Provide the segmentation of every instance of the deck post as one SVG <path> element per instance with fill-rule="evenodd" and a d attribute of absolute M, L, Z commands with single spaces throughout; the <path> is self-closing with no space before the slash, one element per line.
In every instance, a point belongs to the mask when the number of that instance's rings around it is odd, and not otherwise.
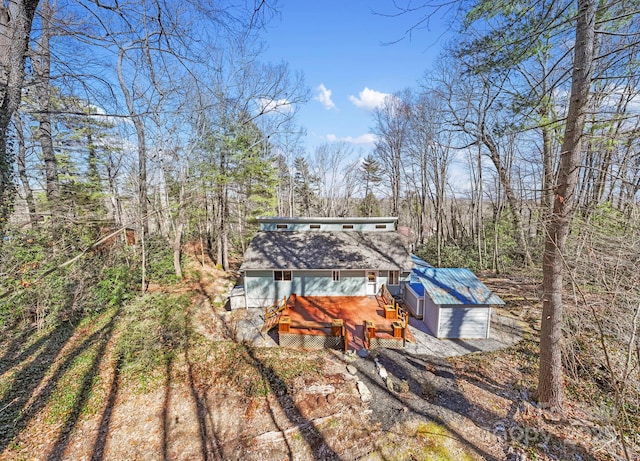
<path fill-rule="evenodd" d="M 291 317 L 283 315 L 280 319 L 279 322 L 278 332 L 286 333 L 290 332 L 291 321 Z"/>
<path fill-rule="evenodd" d="M 387 304 L 384 309 L 385 313 L 385 319 L 390 319 L 394 320 L 397 319 L 397 311 L 393 304 Z"/>
<path fill-rule="evenodd" d="M 393 322 L 392 323 L 393 333 L 393 337 L 396 338 L 403 338 L 403 328 L 400 322 L 399 321 L 395 321 Z"/>
<path fill-rule="evenodd" d="M 343 320 L 341 319 L 333 319 L 332 322 L 331 326 L 332 336 L 341 336 L 342 334 L 343 324 Z"/>
<path fill-rule="evenodd" d="M 364 323 L 365 337 L 365 345 L 369 350 L 371 343 L 371 339 L 376 337 L 376 327 L 374 322 L 370 320 L 366 320 Z"/>

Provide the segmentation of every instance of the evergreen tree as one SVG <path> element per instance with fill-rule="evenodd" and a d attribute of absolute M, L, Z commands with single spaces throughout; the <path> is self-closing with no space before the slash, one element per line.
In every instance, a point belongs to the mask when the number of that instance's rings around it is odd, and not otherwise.
<path fill-rule="evenodd" d="M 317 193 L 317 188 L 319 179 L 312 174 L 307 160 L 303 157 L 297 157 L 294 161 L 294 192 L 300 206 L 300 213 L 306 216 L 311 216 L 311 214 Z"/>
<path fill-rule="evenodd" d="M 365 189 L 365 195 L 360 207 L 360 212 L 362 216 L 369 217 L 380 213 L 379 203 L 373 192 L 373 188 L 382 182 L 382 173 L 380 164 L 370 153 L 363 161 L 360 167 L 362 180 L 363 180 Z"/>

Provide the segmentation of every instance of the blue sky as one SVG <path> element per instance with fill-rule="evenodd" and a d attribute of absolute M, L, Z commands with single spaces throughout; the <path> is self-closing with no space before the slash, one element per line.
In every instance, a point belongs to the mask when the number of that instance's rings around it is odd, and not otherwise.
<path fill-rule="evenodd" d="M 416 20 L 417 16 L 386 17 L 375 13 L 393 13 L 393 1 L 342 0 L 318 1 L 284 0 L 280 2 L 280 15 L 274 19 L 267 29 L 265 37 L 268 49 L 265 57 L 272 62 L 287 62 L 293 71 L 303 71 L 307 87 L 311 90 L 312 99 L 299 110 L 298 122 L 307 130 L 306 146 L 309 151 L 326 141 L 346 141 L 367 152 L 373 148 L 371 130 L 373 123 L 371 111 L 385 96 L 408 87 L 415 87 L 426 69 L 434 62 L 445 39 L 441 37 L 446 27 L 436 22 L 442 18 L 436 17 L 431 22 L 429 30 L 418 31 L 412 39 L 389 45 L 383 44 L 398 40 Z"/>

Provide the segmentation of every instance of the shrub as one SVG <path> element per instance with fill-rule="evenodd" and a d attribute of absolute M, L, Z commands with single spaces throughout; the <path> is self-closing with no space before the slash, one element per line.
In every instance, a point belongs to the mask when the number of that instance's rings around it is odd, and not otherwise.
<path fill-rule="evenodd" d="M 163 237 L 155 236 L 150 238 L 147 247 L 147 278 L 149 281 L 161 284 L 173 284 L 179 281 L 175 273 L 173 262 L 173 251 L 171 247 Z"/>
<path fill-rule="evenodd" d="M 172 295 L 161 293 L 153 293 L 135 299 L 124 306 L 122 321 L 123 329 L 118 342 L 118 351 L 122 358 L 123 370 L 138 376 L 143 383 L 157 375 L 168 362 L 172 360 L 176 353 L 185 346 L 190 334 L 190 328 L 186 312 L 191 300 L 187 295 Z"/>

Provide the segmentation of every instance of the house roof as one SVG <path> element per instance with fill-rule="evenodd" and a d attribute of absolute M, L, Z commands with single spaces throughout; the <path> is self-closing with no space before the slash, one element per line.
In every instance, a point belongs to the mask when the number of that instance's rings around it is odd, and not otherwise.
<path fill-rule="evenodd" d="M 255 236 L 245 254 L 243 263 L 240 270 L 293 270 L 298 269 L 309 270 L 313 269 L 324 270 L 364 270 L 368 269 L 391 270 L 410 270 L 412 262 L 401 236 L 396 232 L 360 232 L 350 231 L 320 232 L 291 232 L 261 231 Z"/>
<path fill-rule="evenodd" d="M 411 258 L 415 267 L 418 268 L 430 268 L 434 267 L 434 266 L 428 263 L 414 254 L 411 254 Z"/>
<path fill-rule="evenodd" d="M 503 301 L 481 282 L 471 270 L 464 268 L 435 268 L 416 268 L 412 271 L 410 283 L 421 283 L 426 293 L 436 304 L 443 305 L 504 305 Z"/>

